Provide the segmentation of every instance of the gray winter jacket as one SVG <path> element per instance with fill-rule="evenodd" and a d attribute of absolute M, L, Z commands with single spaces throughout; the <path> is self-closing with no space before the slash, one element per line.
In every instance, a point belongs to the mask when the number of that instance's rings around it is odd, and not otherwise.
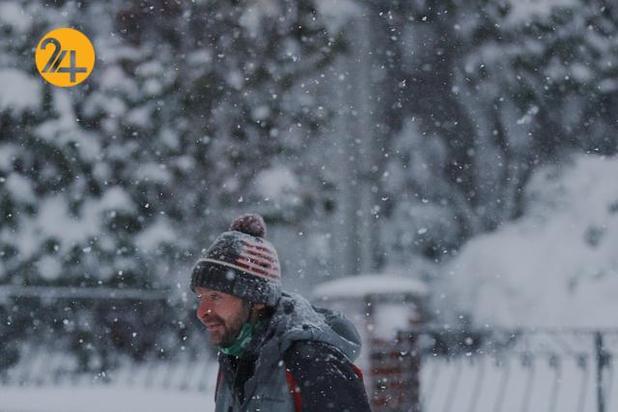
<path fill-rule="evenodd" d="M 266 412 L 333 411 L 342 412 L 347 409 L 351 412 L 370 411 L 361 376 L 357 374 L 358 370 L 352 363 L 360 354 L 360 338 L 354 326 L 342 316 L 323 309 L 316 309 L 305 299 L 299 295 L 284 292 L 268 322 L 258 331 L 246 353 L 240 359 L 220 353 L 219 358 L 220 367 L 216 393 L 216 412 L 248 412 L 261 411 Z"/>

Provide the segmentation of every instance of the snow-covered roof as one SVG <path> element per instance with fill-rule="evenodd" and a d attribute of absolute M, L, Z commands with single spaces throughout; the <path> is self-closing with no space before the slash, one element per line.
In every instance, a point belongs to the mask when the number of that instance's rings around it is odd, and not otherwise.
<path fill-rule="evenodd" d="M 384 295 L 399 294 L 426 295 L 428 291 L 427 286 L 422 282 L 418 280 L 397 275 L 383 274 L 366 274 L 346 277 L 323 283 L 319 285 L 315 288 L 313 293 L 315 297 L 361 297 L 369 295 Z"/>

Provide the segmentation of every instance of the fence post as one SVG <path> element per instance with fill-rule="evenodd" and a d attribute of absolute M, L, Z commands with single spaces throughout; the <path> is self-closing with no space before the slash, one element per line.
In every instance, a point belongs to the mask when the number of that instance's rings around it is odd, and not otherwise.
<path fill-rule="evenodd" d="M 595 345 L 596 367 L 597 371 L 596 375 L 597 409 L 598 412 L 606 412 L 605 397 L 605 390 L 604 372 L 608 365 L 608 354 L 605 352 L 603 340 L 603 334 L 600 330 L 595 333 Z"/>

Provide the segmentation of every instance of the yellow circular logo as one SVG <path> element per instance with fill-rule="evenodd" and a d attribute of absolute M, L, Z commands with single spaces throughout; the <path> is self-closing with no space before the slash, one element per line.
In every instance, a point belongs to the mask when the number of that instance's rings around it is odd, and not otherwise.
<path fill-rule="evenodd" d="M 71 28 L 58 28 L 47 33 L 39 42 L 35 51 L 35 60 L 38 71 L 45 80 L 58 87 L 72 87 L 82 82 L 88 78 L 94 67 L 95 61 L 95 53 L 93 45 L 85 35 L 79 31 Z"/>

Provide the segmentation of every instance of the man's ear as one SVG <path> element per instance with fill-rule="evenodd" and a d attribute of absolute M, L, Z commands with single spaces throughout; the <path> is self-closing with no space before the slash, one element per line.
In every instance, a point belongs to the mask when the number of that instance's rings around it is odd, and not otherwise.
<path fill-rule="evenodd" d="M 260 315 L 261 312 L 265 309 L 266 305 L 264 304 L 253 304 L 251 309 L 250 318 L 254 321 L 258 319 Z"/>

